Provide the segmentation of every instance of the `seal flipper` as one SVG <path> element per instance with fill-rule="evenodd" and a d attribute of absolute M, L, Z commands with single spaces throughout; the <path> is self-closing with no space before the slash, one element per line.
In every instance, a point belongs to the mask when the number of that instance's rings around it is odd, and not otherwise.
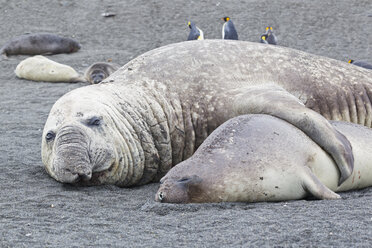
<path fill-rule="evenodd" d="M 259 85 L 247 87 L 245 90 L 239 89 L 239 93 L 237 94 L 233 103 L 233 108 L 237 114 L 266 114 L 274 116 L 287 121 L 301 130 L 305 133 L 316 143 L 332 156 L 338 167 L 341 175 L 339 181 L 339 185 L 342 183 L 352 174 L 354 166 L 354 158 L 351 145 L 348 139 L 334 128 L 323 116 L 308 108 L 297 98 L 278 85 L 270 84 Z"/>
<path fill-rule="evenodd" d="M 319 199 L 328 200 L 341 199 L 340 195 L 339 195 L 331 190 L 322 183 L 312 172 L 307 166 L 304 167 L 305 171 L 303 179 L 303 187 L 304 189 L 315 197 Z"/>

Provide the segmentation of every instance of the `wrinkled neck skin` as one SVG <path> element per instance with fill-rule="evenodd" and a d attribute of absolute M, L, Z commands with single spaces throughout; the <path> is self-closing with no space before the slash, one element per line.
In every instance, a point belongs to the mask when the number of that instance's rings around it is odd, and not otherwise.
<path fill-rule="evenodd" d="M 85 185 L 114 184 L 123 187 L 145 184 L 150 182 L 159 180 L 173 165 L 191 156 L 196 148 L 194 130 L 189 108 L 181 104 L 177 96 L 166 96 L 165 90 L 153 88 L 162 86 L 158 83 L 154 83 L 154 87 L 145 82 L 143 88 L 126 85 L 115 85 L 106 83 L 99 85 L 94 85 L 74 90 L 64 96 L 56 102 L 51 111 L 44 129 L 42 144 L 42 159 L 48 173 L 58 181 L 65 183 L 75 183 Z M 56 136 L 51 140 L 47 140 L 47 136 L 51 132 Z M 186 142 L 185 135 L 189 135 L 193 138 Z"/>

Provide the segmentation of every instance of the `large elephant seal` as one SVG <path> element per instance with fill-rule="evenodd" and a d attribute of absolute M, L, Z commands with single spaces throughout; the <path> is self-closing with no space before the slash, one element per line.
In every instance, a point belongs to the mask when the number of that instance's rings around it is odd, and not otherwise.
<path fill-rule="evenodd" d="M 102 62 L 98 62 L 93 64 L 87 68 L 84 74 L 85 79 L 92 84 L 97 84 L 99 83 L 110 75 L 114 72 L 120 68 L 120 66 L 116 64 L 112 63 Z"/>
<path fill-rule="evenodd" d="M 80 82 L 86 80 L 78 74 L 72 67 L 56 62 L 45 57 L 40 55 L 37 55 L 26 59 L 20 62 L 15 69 L 15 73 L 17 77 L 29 80 L 37 81 L 54 82 Z"/>
<path fill-rule="evenodd" d="M 28 55 L 54 54 L 63 53 L 70 53 L 78 51 L 81 47 L 79 43 L 71 38 L 67 38 L 61 37 L 57 35 L 48 33 L 36 33 L 34 34 L 30 34 L 22 35 L 18 37 L 14 38 L 5 44 L 0 50 L 0 54 L 3 54 L 5 57 L 11 55 L 21 55 L 19 54 Z"/>
<path fill-rule="evenodd" d="M 161 185 L 155 197 L 155 201 L 173 203 L 190 203 L 236 201 L 248 202 L 294 200 L 303 198 L 309 194 L 319 199 L 336 199 L 341 197 L 335 192 L 364 188 L 372 185 L 372 142 L 372 129 L 360 125 L 343 122 L 334 122 L 333 126 L 350 140 L 355 158 L 354 170 L 351 176 L 338 187 L 338 183 L 340 174 L 332 158 L 306 135 L 302 131 L 285 121 L 268 115 L 243 115 L 229 120 L 216 129 L 201 145 L 192 157 L 180 163 L 171 169 L 160 181 Z"/>
<path fill-rule="evenodd" d="M 203 41 L 187 41 L 162 47 L 148 52 L 129 62 L 99 84 L 76 89 L 61 97 L 53 106 L 45 125 L 42 138 L 42 159 L 48 173 L 57 180 L 64 183 L 103 184 L 115 184 L 121 186 L 139 185 L 158 180 L 174 165 L 188 158 L 213 130 L 227 120 L 240 115 L 252 113 L 269 114 L 287 121 L 303 131 L 332 156 L 341 171 L 340 183 L 351 175 L 353 167 L 353 157 L 350 142 L 325 119 L 343 120 L 371 126 L 372 110 L 370 99 L 372 95 L 372 72 L 359 67 L 352 67 L 344 62 L 309 54 L 288 48 L 241 41 L 213 40 Z"/>

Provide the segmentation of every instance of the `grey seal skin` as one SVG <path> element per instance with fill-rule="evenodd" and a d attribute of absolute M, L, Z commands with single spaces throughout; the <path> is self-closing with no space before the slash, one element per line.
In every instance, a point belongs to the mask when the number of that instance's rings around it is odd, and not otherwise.
<path fill-rule="evenodd" d="M 190 32 L 188 37 L 187 40 L 204 40 L 204 35 L 203 31 L 199 28 L 191 21 L 188 22 L 188 27 L 190 28 Z"/>
<path fill-rule="evenodd" d="M 198 149 L 193 156 L 172 168 L 160 181 L 160 187 L 155 196 L 155 201 L 167 203 L 195 203 L 235 201 L 246 202 L 298 200 L 310 195 L 320 199 L 339 199 L 340 197 L 336 192 L 359 189 L 372 185 L 372 142 L 372 129 L 360 125 L 344 122 L 333 122 L 332 125 L 349 139 L 352 145 L 355 159 L 354 171 L 350 177 L 338 187 L 340 173 L 331 157 L 305 134 L 297 128 L 287 122 L 275 117 L 266 115 L 243 115 L 229 120 L 216 129 L 203 143 Z"/>
<path fill-rule="evenodd" d="M 22 35 L 18 37 L 14 38 L 5 44 L 0 50 L 0 54 L 6 57 L 10 55 L 42 55 L 47 54 L 70 53 L 77 52 L 81 48 L 80 44 L 76 41 L 70 38 L 65 38 L 54 34 L 46 33 L 36 33 L 34 34 L 30 34 Z"/>
<path fill-rule="evenodd" d="M 84 74 L 85 79 L 92 84 L 97 84 L 99 83 L 110 75 L 114 72 L 118 70 L 120 67 L 119 65 L 113 63 L 103 62 L 98 62 L 93 64 L 87 68 Z"/>
<path fill-rule="evenodd" d="M 349 63 L 353 65 L 354 65 L 367 69 L 372 69 L 372 65 L 364 61 L 356 61 L 351 59 L 347 62 Z"/>
<path fill-rule="evenodd" d="M 224 18 L 220 18 L 226 23 L 223 24 L 222 31 L 222 39 L 237 40 L 238 40 L 238 36 L 237 32 L 233 23 L 230 19 L 229 17 L 222 17 Z"/>
<path fill-rule="evenodd" d="M 84 185 L 113 184 L 124 187 L 143 184 L 159 180 L 173 166 L 190 157 L 211 132 L 228 119 L 245 114 L 268 114 L 283 119 L 299 128 L 330 154 L 337 164 L 341 172 L 340 183 L 351 175 L 353 166 L 353 158 L 350 143 L 345 137 L 330 125 L 327 119 L 340 120 L 371 126 L 372 72 L 346 63 L 288 48 L 241 41 L 219 40 L 205 40 L 203 41 L 187 41 L 166 46 L 150 51 L 129 62 L 99 84 L 78 88 L 61 97 L 53 106 L 44 127 L 42 139 L 42 159 L 48 173 L 58 181 L 66 183 L 80 183 Z"/>

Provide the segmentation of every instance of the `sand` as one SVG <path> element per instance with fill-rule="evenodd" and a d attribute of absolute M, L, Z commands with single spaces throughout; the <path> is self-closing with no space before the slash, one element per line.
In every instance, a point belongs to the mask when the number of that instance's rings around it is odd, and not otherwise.
<path fill-rule="evenodd" d="M 113 186 L 89 187 L 76 187 L 63 185 L 50 178 L 43 169 L 40 153 L 42 129 L 53 103 L 66 92 L 87 85 L 81 82 L 76 84 L 36 82 L 17 79 L 14 73 L 15 66 L 28 56 L 13 56 L 6 60 L 0 59 L 0 247 L 215 247 L 259 247 L 263 246 L 326 247 L 334 246 L 341 247 L 372 246 L 372 189 L 368 189 L 341 194 L 343 200 L 331 201 L 304 200 L 288 202 L 247 204 L 241 203 L 173 205 L 155 203 L 153 197 L 159 185 L 153 184 L 135 188 L 124 189 Z M 227 15 L 234 21 L 241 40 L 257 41 L 267 25 L 272 25 L 281 45 L 345 61 L 351 58 L 372 62 L 372 0 L 303 1 L 287 0 L 208 1 L 154 0 L 113 1 L 85 0 L 74 1 L 62 0 L 31 0 L 0 0 L 0 46 L 11 38 L 27 32 L 50 32 L 74 38 L 81 43 L 82 49 L 77 53 L 48 56 L 52 60 L 69 65 L 81 72 L 94 62 L 111 60 L 122 65 L 145 51 L 164 45 L 185 40 L 188 35 L 187 21 L 191 19 L 203 30 L 206 38 L 220 38 L 222 24 L 220 17 Z M 100 14 L 113 11 L 117 16 L 105 18 Z"/>

